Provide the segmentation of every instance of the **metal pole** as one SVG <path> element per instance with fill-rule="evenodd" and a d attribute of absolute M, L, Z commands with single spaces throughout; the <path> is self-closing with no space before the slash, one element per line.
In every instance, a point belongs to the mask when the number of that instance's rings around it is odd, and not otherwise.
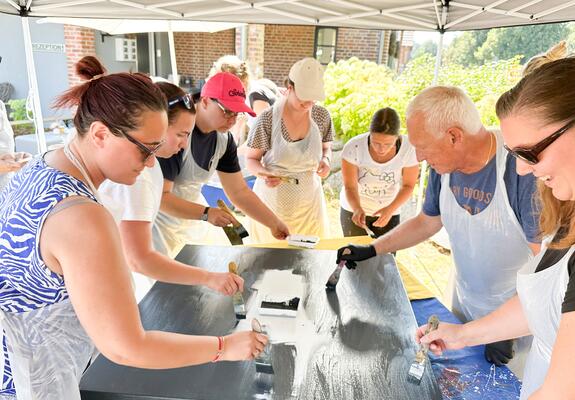
<path fill-rule="evenodd" d="M 175 46 L 174 35 L 171 24 L 171 20 L 168 23 L 168 35 L 170 52 L 170 56 L 172 72 L 172 80 L 175 85 L 179 85 L 179 78 L 177 66 Z"/>
<path fill-rule="evenodd" d="M 438 77 L 441 66 L 442 60 L 442 56 L 443 44 L 444 34 L 440 31 L 436 54 L 436 62 L 435 66 L 434 77 L 432 83 L 432 85 L 436 85 L 438 80 Z"/>
<path fill-rule="evenodd" d="M 424 183 L 426 178 L 428 174 L 428 165 L 426 161 L 421 162 L 421 170 L 418 188 L 416 208 L 416 212 L 417 214 L 421 211 L 423 203 L 424 191 Z M 444 34 L 440 31 L 436 54 L 436 60 L 433 80 L 432 81 L 432 85 L 436 85 L 438 81 L 438 77 L 441 66 L 442 58 L 442 54 Z"/>
<path fill-rule="evenodd" d="M 28 99 L 31 103 L 33 112 L 35 126 L 35 130 L 38 146 L 38 150 L 41 154 L 47 150 L 47 148 L 43 120 L 36 73 L 32 47 L 31 37 L 28 17 L 21 17 L 27 68 L 28 82 L 29 86 Z"/>

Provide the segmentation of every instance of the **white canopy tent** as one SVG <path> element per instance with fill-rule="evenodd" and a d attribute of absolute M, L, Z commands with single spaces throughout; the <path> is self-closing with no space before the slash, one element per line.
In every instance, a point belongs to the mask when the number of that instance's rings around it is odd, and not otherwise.
<path fill-rule="evenodd" d="M 433 31 L 466 30 L 575 20 L 575 1 L 557 0 L 464 0 L 460 1 L 440 0 L 230 0 L 170 0 L 166 1 L 136 0 L 0 0 L 0 12 L 32 17 L 58 17 L 156 19 L 191 20 L 271 24 L 299 24 L 350 27 L 368 29 L 423 30 Z"/>
<path fill-rule="evenodd" d="M 31 96 L 40 150 L 44 151 L 46 147 L 29 32 L 28 17 L 104 18 L 111 19 L 125 18 L 155 20 L 159 19 L 175 21 L 196 20 L 216 22 L 334 26 L 369 29 L 436 31 L 440 33 L 440 45 L 444 32 L 547 23 L 563 22 L 575 20 L 575 0 L 463 0 L 459 1 L 443 0 L 351 0 L 170 0 L 164 1 L 140 0 L 0 0 L 0 12 L 22 16 Z M 440 62 L 438 57 L 437 72 Z"/>
<path fill-rule="evenodd" d="M 147 32 L 167 32 L 169 43 L 172 73 L 172 77 L 174 84 L 179 84 L 179 79 L 175 51 L 174 32 L 204 32 L 211 33 L 243 26 L 243 23 L 212 22 L 183 20 L 115 19 L 78 18 L 48 17 L 38 20 L 39 24 L 49 23 L 64 24 L 81 26 L 101 31 L 113 35 Z"/>

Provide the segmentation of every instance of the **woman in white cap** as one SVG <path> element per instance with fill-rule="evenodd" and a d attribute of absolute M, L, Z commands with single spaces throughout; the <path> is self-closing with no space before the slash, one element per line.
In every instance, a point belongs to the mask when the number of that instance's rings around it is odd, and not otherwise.
<path fill-rule="evenodd" d="M 287 96 L 275 102 L 274 106 L 262 112 L 249 134 L 247 143 L 248 149 L 246 156 L 248 169 L 258 177 L 254 186 L 254 191 L 287 225 L 291 233 L 324 237 L 329 235 L 326 205 L 320 179 L 327 177 L 330 170 L 331 146 L 334 130 L 332 121 L 328 111 L 314 102 L 325 99 L 323 76 L 323 68 L 319 62 L 312 58 L 303 58 L 291 67 L 287 81 Z M 254 221 L 250 231 L 254 240 L 258 242 L 271 242 L 275 240 L 262 225 Z"/>

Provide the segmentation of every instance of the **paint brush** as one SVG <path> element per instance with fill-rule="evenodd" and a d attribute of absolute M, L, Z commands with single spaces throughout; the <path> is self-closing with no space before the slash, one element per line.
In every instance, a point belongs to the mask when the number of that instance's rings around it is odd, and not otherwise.
<path fill-rule="evenodd" d="M 327 282 L 326 283 L 326 291 L 335 291 L 337 284 L 339 281 L 340 275 L 343 268 L 346 264 L 346 261 L 342 260 L 338 264 L 336 268 L 330 276 Z M 342 255 L 352 254 L 350 250 L 346 248 L 346 249 L 343 250 Z"/>
<path fill-rule="evenodd" d="M 247 310 L 243 297 L 242 293 L 239 291 L 233 295 L 233 299 L 234 311 L 237 319 L 246 319 Z M 233 274 L 238 275 L 238 267 L 236 263 L 232 261 L 228 266 L 228 271 Z"/>
<path fill-rule="evenodd" d="M 234 245 L 243 245 L 243 238 L 244 238 L 250 235 L 243 226 L 236 218 L 232 211 L 228 207 L 223 200 L 219 199 L 217 201 L 218 208 L 225 212 L 232 217 L 232 227 L 227 226 L 223 227 L 223 229 L 231 244 Z"/>
<path fill-rule="evenodd" d="M 376 238 L 376 234 L 369 228 L 367 224 L 366 223 L 363 227 L 367 234 L 372 238 Z"/>
<path fill-rule="evenodd" d="M 269 343 L 264 349 L 255 359 L 256 368 L 256 372 L 260 373 L 273 374 L 274 372 L 271 360 L 271 355 L 268 350 Z M 254 317 L 252 320 L 252 329 L 254 332 L 263 334 L 267 335 L 267 332 L 264 326 Z"/>
<path fill-rule="evenodd" d="M 408 379 L 418 384 L 420 383 L 424 373 L 425 369 L 425 365 L 429 348 L 429 344 L 420 343 L 419 351 L 416 354 L 415 359 L 409 368 Z M 431 315 L 428 321 L 427 327 L 425 331 L 425 335 L 437 329 L 439 324 L 439 318 L 435 315 Z"/>
<path fill-rule="evenodd" d="M 268 174 L 262 173 L 258 173 L 258 176 L 263 178 L 267 177 L 272 178 L 276 178 L 285 183 L 288 183 L 299 184 L 299 179 L 295 178 L 296 177 L 283 176 L 279 176 Z"/>

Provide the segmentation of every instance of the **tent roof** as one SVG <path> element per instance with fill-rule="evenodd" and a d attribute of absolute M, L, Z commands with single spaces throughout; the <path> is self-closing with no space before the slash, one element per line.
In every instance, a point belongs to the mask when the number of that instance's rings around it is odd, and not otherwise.
<path fill-rule="evenodd" d="M 575 20 L 575 0 L 464 0 L 458 1 L 442 0 L 236 0 L 65 0 L 0 0 L 0 12 L 21 15 L 20 10 L 27 10 L 30 17 L 67 17 L 196 20 L 230 22 L 335 26 L 371 29 L 419 30 L 465 30 L 568 21 Z"/>
<path fill-rule="evenodd" d="M 170 31 L 177 32 L 207 32 L 211 33 L 234 28 L 245 25 L 241 23 L 210 22 L 206 21 L 179 20 L 173 21 L 169 20 L 149 19 L 109 19 L 47 17 L 37 21 L 41 24 L 50 23 L 76 25 L 94 29 L 114 35 L 145 32 L 166 32 Z"/>

